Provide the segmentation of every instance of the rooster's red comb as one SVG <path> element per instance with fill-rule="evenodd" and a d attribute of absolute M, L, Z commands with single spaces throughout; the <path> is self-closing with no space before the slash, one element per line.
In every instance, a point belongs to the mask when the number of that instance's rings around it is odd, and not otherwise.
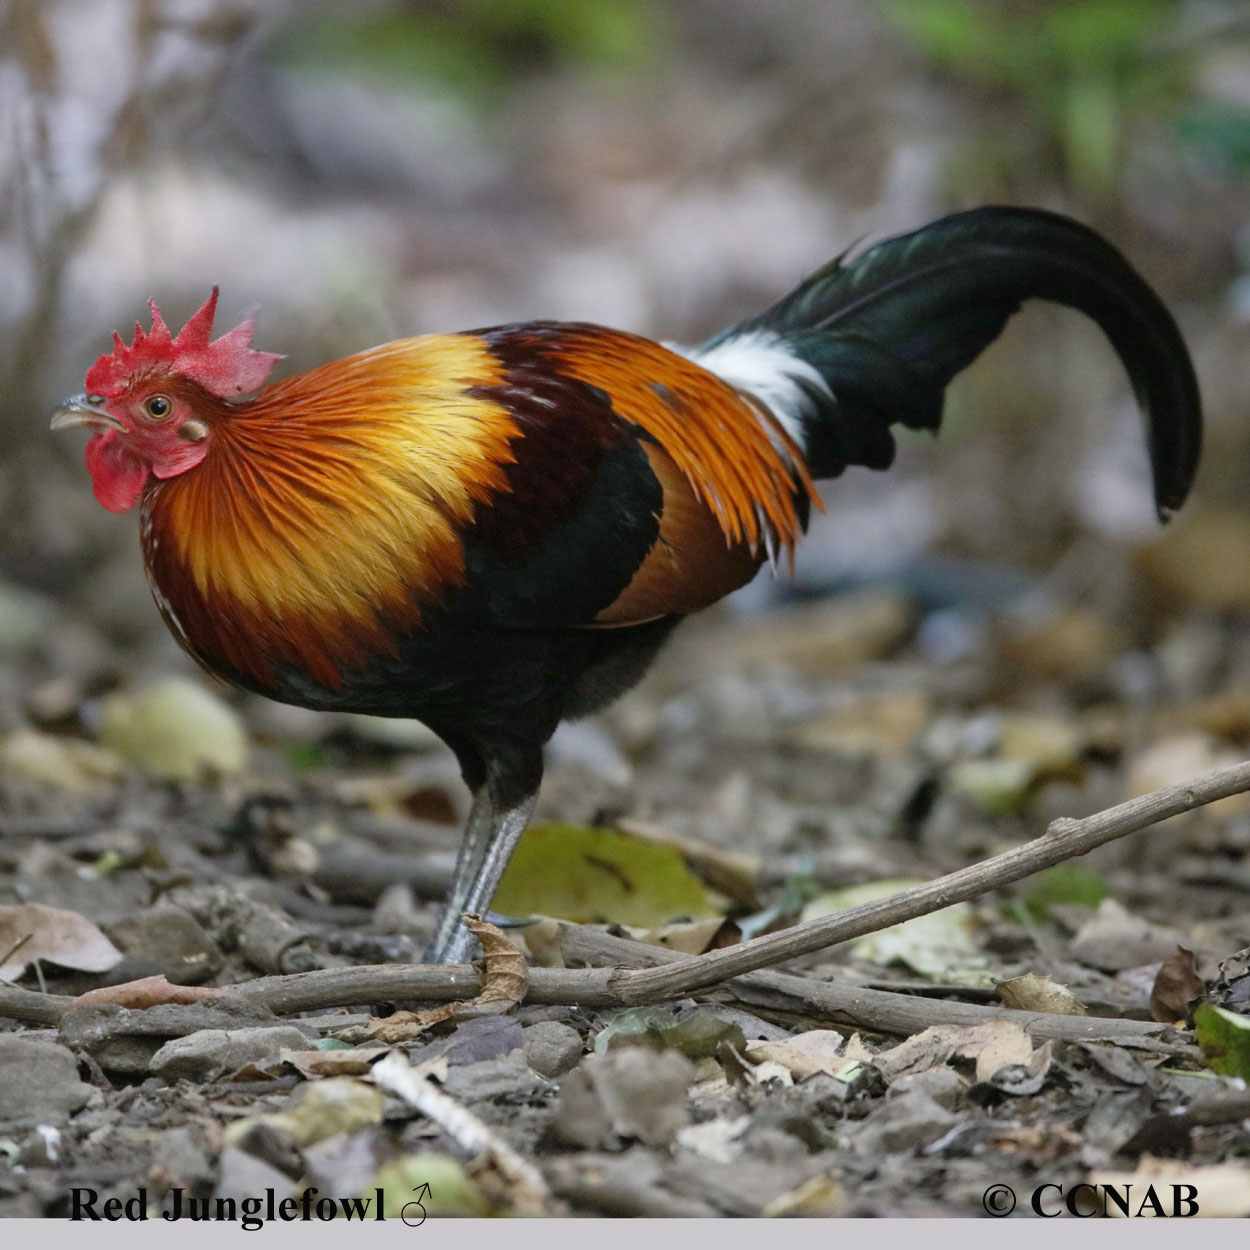
<path fill-rule="evenodd" d="M 149 300 L 153 325 L 148 333 L 136 322 L 134 341 L 128 346 L 115 331 L 113 353 L 101 355 L 85 376 L 86 392 L 111 398 L 124 394 L 134 376 L 154 366 L 188 377 L 219 397 L 230 398 L 254 391 L 262 386 L 280 355 L 253 350 L 250 345 L 256 317 L 249 317 L 234 329 L 211 342 L 212 326 L 219 290 L 215 285 L 209 298 L 190 319 L 176 337 L 172 336 L 154 300 Z"/>

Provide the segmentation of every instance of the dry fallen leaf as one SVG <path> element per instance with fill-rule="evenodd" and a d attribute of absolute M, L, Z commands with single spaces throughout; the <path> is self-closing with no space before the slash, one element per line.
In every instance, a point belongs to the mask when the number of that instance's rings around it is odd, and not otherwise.
<path fill-rule="evenodd" d="M 1167 711 L 1160 709 L 1161 714 L 1166 717 L 1165 723 L 1181 729 L 1196 730 L 1222 740 L 1239 741 L 1250 735 L 1250 689 L 1243 686 L 1222 691 L 1208 697 L 1184 702 Z"/>
<path fill-rule="evenodd" d="M 1186 510 L 1183 521 L 1157 540 L 1146 544 L 1137 551 L 1136 559 L 1147 575 L 1169 599 L 1220 611 L 1240 609 L 1250 604 L 1250 571 L 1242 560 L 1229 558 L 1229 553 L 1241 551 L 1250 539 L 1250 516 L 1239 510 L 1207 504 Z"/>
<path fill-rule="evenodd" d="M 1012 1021 L 994 1020 L 970 1027 L 952 1026 L 934 1026 L 871 1058 L 871 1062 L 891 1081 L 903 1075 L 918 1073 L 947 1062 L 951 1057 L 976 1060 L 976 1080 L 987 1081 L 1003 1067 L 1010 1065 L 1028 1065 L 1033 1055 L 1033 1042 L 1021 1026 Z"/>
<path fill-rule="evenodd" d="M 749 1116 L 719 1118 L 682 1128 L 676 1133 L 676 1143 L 679 1147 L 721 1164 L 731 1163 L 741 1152 L 741 1139 L 752 1123 Z"/>
<path fill-rule="evenodd" d="M 751 1085 L 765 1085 L 772 1081 L 777 1081 L 783 1086 L 792 1086 L 795 1082 L 793 1074 L 788 1067 L 772 1059 L 764 1059 L 758 1062 L 754 1061 L 745 1065 L 742 1074 Z"/>
<path fill-rule="evenodd" d="M 973 1038 L 966 1037 L 956 1043 L 956 1053 L 965 1058 L 975 1058 L 975 1076 L 978 1081 L 988 1081 L 1004 1067 L 1016 1065 L 1027 1067 L 1033 1057 L 1033 1041 L 1019 1025 L 1008 1021 L 991 1021 L 968 1031 L 977 1035 Z"/>
<path fill-rule="evenodd" d="M 1081 963 L 1109 972 L 1118 972 L 1160 962 L 1172 954 L 1179 944 L 1176 932 L 1132 914 L 1114 899 L 1106 898 L 1099 905 L 1096 913 L 1085 922 L 1071 940 L 1069 949 L 1072 957 Z"/>
<path fill-rule="evenodd" d="M 1048 1040 L 1036 1049 L 1028 1060 L 1023 1062 L 1012 1060 L 1005 1064 L 998 1062 L 998 1057 L 988 1048 L 977 1058 L 977 1079 L 986 1081 L 1003 1092 L 1018 1096 L 1028 1096 L 1038 1093 L 1043 1088 L 1053 1060 L 1053 1042 Z"/>
<path fill-rule="evenodd" d="M 1122 635 L 1098 613 L 1080 605 L 1066 605 L 1043 613 L 1013 618 L 1009 616 L 1000 623 L 997 632 L 1002 652 L 1012 666 L 1044 678 L 1067 680 L 1104 671 L 1110 657 L 1121 653 L 1125 645 Z"/>
<path fill-rule="evenodd" d="M 828 1173 L 821 1173 L 795 1188 L 773 1199 L 763 1208 L 762 1215 L 772 1217 L 797 1215 L 820 1216 L 840 1215 L 846 1206 L 846 1196 L 838 1181 Z"/>
<path fill-rule="evenodd" d="M 841 1053 L 844 1037 L 835 1031 L 817 1029 L 798 1034 L 783 1041 L 751 1041 L 746 1044 L 746 1056 L 753 1064 L 769 1061 L 781 1064 L 798 1082 L 818 1073 L 834 1075 L 847 1064 L 847 1058 Z"/>
<path fill-rule="evenodd" d="M 71 1007 L 108 1004 L 134 1009 L 145 1009 L 158 1005 L 173 1004 L 188 1005 L 217 995 L 219 990 L 211 987 L 182 985 L 169 982 L 163 974 L 111 986 L 102 987 L 85 992 L 74 999 Z"/>
<path fill-rule="evenodd" d="M 828 752 L 835 755 L 905 756 L 926 724 L 933 718 L 932 700 L 919 690 L 891 690 L 856 695 L 836 711 L 802 723 L 787 735 L 787 740 L 806 749 Z"/>
<path fill-rule="evenodd" d="M 535 916 L 522 932 L 524 943 L 529 955 L 529 966 L 564 968 L 565 967 L 562 944 L 566 922 L 553 917 Z"/>
<path fill-rule="evenodd" d="M 998 983 L 996 987 L 1004 1006 L 1018 1010 L 1063 1015 L 1086 1015 L 1086 1009 L 1065 986 L 1048 977 L 1034 974 L 1026 974 Z"/>
<path fill-rule="evenodd" d="M 1187 1021 L 1190 1015 L 1190 1002 L 1205 992 L 1207 986 L 1199 975 L 1193 951 L 1178 946 L 1176 953 L 1163 962 L 1155 978 L 1150 997 L 1151 1014 L 1155 1020 L 1163 1022 Z"/>
<path fill-rule="evenodd" d="M 943 1027 L 934 1026 L 910 1037 L 898 1045 L 872 1056 L 870 1060 L 890 1082 L 902 1076 L 916 1074 L 945 1063 L 954 1055 L 954 1047 L 948 1035 L 949 1026 Z"/>
<path fill-rule="evenodd" d="M 524 957 L 514 944 L 495 926 L 475 915 L 464 915 L 464 923 L 471 933 L 478 938 L 483 954 L 483 987 L 481 993 L 466 1006 L 482 1014 L 501 1014 L 512 1009 L 523 1000 L 528 989 L 530 977 Z"/>
<path fill-rule="evenodd" d="M 627 1046 L 588 1056 L 563 1079 L 552 1132 L 560 1141 L 594 1150 L 611 1145 L 616 1138 L 635 1138 L 651 1146 L 668 1147 L 688 1121 L 687 1092 L 696 1075 L 696 1064 L 675 1050 L 654 1051 L 638 1046 Z"/>
<path fill-rule="evenodd" d="M 726 923 L 722 917 L 702 920 L 675 922 L 644 932 L 640 938 L 643 943 L 691 955 L 700 955 L 707 951 Z"/>
<path fill-rule="evenodd" d="M 36 960 L 47 960 L 79 971 L 100 972 L 113 968 L 124 956 L 95 925 L 80 914 L 35 903 L 0 905 L 0 981 L 14 981 L 22 975 L 30 963 Z"/>
<path fill-rule="evenodd" d="M 1083 730 L 1079 723 L 1067 717 L 1032 714 L 1009 714 L 999 718 L 999 753 L 1001 757 L 1023 761 L 1031 768 L 1033 783 L 1045 780 L 1059 779 L 1079 781 L 1082 775 L 1082 756 L 1085 746 Z"/>
<path fill-rule="evenodd" d="M 848 1061 L 855 1060 L 862 1062 L 871 1063 L 875 1060 L 876 1056 L 865 1044 L 860 1034 L 856 1032 L 849 1038 L 844 1049 L 844 1059 Z"/>
<path fill-rule="evenodd" d="M 365 1025 L 344 1030 L 336 1036 L 353 1043 L 377 1042 L 386 1045 L 395 1045 L 411 1040 L 433 1025 L 455 1017 L 502 1014 L 513 1009 L 524 997 L 529 985 L 529 972 L 524 957 L 515 945 L 496 927 L 474 915 L 464 915 L 465 924 L 482 945 L 482 991 L 472 1000 L 447 1003 L 417 1011 L 397 1011 L 385 1018 L 373 1018 Z"/>
<path fill-rule="evenodd" d="M 336 1032 L 333 1037 L 358 1047 L 371 1042 L 389 1047 L 412 1040 L 435 1024 L 454 1018 L 465 1004 L 461 1002 L 450 1002 L 417 1011 L 398 1010 L 385 1017 L 371 1017 L 366 1024 L 345 1028 Z"/>
<path fill-rule="evenodd" d="M 1221 962 L 1211 987 L 1212 1000 L 1214 1005 L 1243 1014 L 1250 1014 L 1250 949 L 1244 949 L 1229 956 Z"/>
<path fill-rule="evenodd" d="M 284 1048 L 279 1051 L 278 1062 L 290 1065 L 307 1078 L 320 1078 L 336 1076 L 356 1076 L 368 1073 L 374 1061 L 389 1049 L 385 1044 L 365 1047 L 324 1050 L 316 1049 L 298 1051 Z"/>
<path fill-rule="evenodd" d="M 125 763 L 114 752 L 88 742 L 64 738 L 30 729 L 19 729 L 0 739 L 0 774 L 8 780 L 41 787 L 69 791 L 87 791 L 104 783 L 118 781 L 125 774 Z"/>
<path fill-rule="evenodd" d="M 758 618 L 735 620 L 716 631 L 706 651 L 710 663 L 721 664 L 739 671 L 746 669 L 772 669 L 785 664 L 813 674 L 834 674 L 860 663 L 884 657 L 910 632 L 914 618 L 914 604 L 903 592 L 882 586 L 849 591 L 830 600 L 778 608 Z"/>

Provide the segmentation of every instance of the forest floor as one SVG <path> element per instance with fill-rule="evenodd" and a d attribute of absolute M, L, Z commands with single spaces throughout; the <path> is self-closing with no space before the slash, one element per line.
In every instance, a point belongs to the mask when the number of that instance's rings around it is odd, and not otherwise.
<path fill-rule="evenodd" d="M 144 1007 L 168 993 L 72 1006 L 44 999 L 46 1022 L 7 1020 L 0 1035 L 0 1216 L 72 1215 L 75 1201 L 145 1198 L 152 1213 L 192 1197 L 383 1196 L 388 1215 L 538 1212 L 556 1215 L 974 1215 L 1057 1211 L 1076 1184 L 1135 1185 L 1135 1210 L 1150 1183 L 1167 1209 L 1192 1184 L 1202 1214 L 1250 1214 L 1250 1109 L 1243 1081 L 1214 1072 L 1187 1023 L 1199 996 L 1245 1012 L 1250 799 L 1237 795 L 996 893 L 786 966 L 800 979 L 901 993 L 926 1006 L 914 1029 L 877 1026 L 867 997 L 860 1021 L 723 987 L 680 1001 L 626 1009 L 526 1002 L 500 1015 L 463 1010 L 392 1046 L 360 1039 L 394 1000 L 278 1015 L 238 993 Z M 1191 657 L 1234 671 L 1239 635 L 1218 617 L 1190 616 L 1177 626 L 1187 645 L 1135 654 L 1080 607 L 997 621 L 953 659 L 939 662 L 907 596 L 885 586 L 743 619 L 724 612 L 687 625 L 645 685 L 595 721 L 564 729 L 553 744 L 537 826 L 499 906 L 510 915 L 547 912 L 697 953 L 953 870 L 1040 834 L 1056 815 L 1080 816 L 1237 759 L 1250 707 L 1234 676 L 1213 696 Z M 148 703 L 50 682 L 26 698 L 26 725 L 0 741 L 0 955 L 6 980 L 32 993 L 74 995 L 154 975 L 209 988 L 313 970 L 418 961 L 456 845 L 465 800 L 451 760 L 416 726 L 287 721 L 252 703 L 237 711 L 177 682 Z M 556 924 L 507 930 L 535 966 L 563 962 Z M 445 1098 L 431 1117 L 404 1096 L 391 1051 Z M 1037 1029 L 1037 1010 L 1095 1016 L 1080 1041 Z M 1155 664 L 1171 695 L 1132 702 L 1132 664 Z M 173 781 L 182 753 L 217 765 L 215 780 Z M 1125 1038 L 1106 1019 L 1175 1024 Z M 979 1024 L 958 1015 L 963 1002 L 995 1009 Z"/>
<path fill-rule="evenodd" d="M 89 55 L 48 134 L 98 136 L 73 162 L 47 144 L 54 197 L 27 215 L 60 253 L 56 211 L 85 222 L 81 187 L 99 184 L 102 208 L 38 360 L 0 380 L 0 1006 L 0 1218 L 163 1209 L 221 1198 L 220 1219 L 307 1192 L 405 1214 L 999 1216 L 1065 1215 L 1064 1195 L 1133 1194 L 1132 1211 L 1250 1216 L 1250 795 L 1236 795 L 944 912 L 784 964 L 788 993 L 747 981 L 637 1008 L 539 1001 L 542 977 L 561 963 L 641 960 L 658 943 L 693 955 L 843 909 L 1021 845 L 1050 826 L 1247 758 L 1250 729 L 1250 549 L 1244 179 L 1167 136 L 1183 114 L 1128 118 L 1122 204 L 1071 199 L 1045 73 L 1036 101 L 942 71 L 880 22 L 879 5 L 688 1 L 673 66 L 609 88 L 569 71 L 523 79 L 489 118 L 366 72 L 346 85 L 326 68 L 241 61 L 220 117 L 154 74 L 152 119 L 217 117 L 207 136 L 142 137 L 143 110 L 111 66 L 186 63 L 198 84 L 213 77 L 178 22 L 159 57 L 129 47 L 146 29 L 118 5 L 113 45 L 61 25 Z M 103 523 L 75 449 L 48 436 L 46 412 L 150 293 L 193 309 L 215 279 L 233 308 L 264 304 L 258 347 L 288 352 L 292 372 L 388 337 L 534 316 L 574 317 L 692 341 L 764 305 L 840 249 L 914 227 L 955 206 L 1002 201 L 1065 207 L 1100 222 L 1182 314 L 1209 414 L 1201 491 L 1158 541 L 1132 407 L 1097 335 L 1068 313 L 1026 312 L 953 391 L 939 455 L 906 433 L 890 475 L 850 471 L 831 487 L 799 559 L 800 602 L 764 584 L 684 625 L 645 683 L 595 720 L 563 728 L 551 745 L 538 817 L 496 902 L 501 914 L 547 918 L 504 931 L 528 956 L 536 990 L 508 1012 L 463 1006 L 395 1043 L 370 1040 L 371 1017 L 435 1003 L 348 991 L 332 1005 L 266 1006 L 259 980 L 358 968 L 358 988 L 418 961 L 451 871 L 467 800 L 451 756 L 420 727 L 305 714 L 224 692 L 193 670 L 158 623 L 127 522 Z M 1232 39 L 1195 49 L 1175 43 L 1199 80 L 1250 99 Z M 117 125 L 79 126 L 83 87 L 99 78 L 116 98 Z M 51 96 L 43 36 L 18 41 L 40 109 Z M 125 151 L 152 172 L 107 183 L 114 153 Z M 1227 1011 L 1200 1037 L 1192 1016 L 1201 999 Z M 5 298 L 44 290 L 15 268 Z M 41 5 L 14 10 L 42 32 Z"/>

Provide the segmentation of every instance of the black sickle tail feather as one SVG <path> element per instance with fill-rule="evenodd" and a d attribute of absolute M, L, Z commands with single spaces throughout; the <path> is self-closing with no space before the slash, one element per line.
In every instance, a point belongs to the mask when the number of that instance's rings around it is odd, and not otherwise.
<path fill-rule="evenodd" d="M 895 454 L 890 424 L 937 430 L 941 421 L 945 386 L 994 340 L 1025 299 L 1040 298 L 1075 307 L 1098 323 L 1122 359 L 1147 422 L 1157 510 L 1163 520 L 1184 502 L 1196 470 L 1201 444 L 1201 403 L 1192 363 L 1174 320 L 1155 292 L 1112 245 L 1088 228 L 1066 217 L 1040 210 L 992 206 L 949 216 L 910 234 L 886 240 L 846 264 L 838 258 L 761 315 L 719 335 L 704 347 L 753 331 L 777 334 L 793 354 L 817 369 L 834 397 L 813 391 L 804 429 L 808 461 L 815 476 L 834 476 L 850 463 L 885 469 Z"/>

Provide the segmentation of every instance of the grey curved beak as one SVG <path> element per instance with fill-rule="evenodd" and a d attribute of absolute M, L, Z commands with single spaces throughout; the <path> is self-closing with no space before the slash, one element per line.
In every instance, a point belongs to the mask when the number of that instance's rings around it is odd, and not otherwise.
<path fill-rule="evenodd" d="M 122 430 L 126 428 L 122 422 L 103 409 L 104 398 L 82 394 L 66 400 L 52 414 L 50 429 L 55 430 L 77 427 L 85 427 L 104 430 L 111 429 Z"/>

